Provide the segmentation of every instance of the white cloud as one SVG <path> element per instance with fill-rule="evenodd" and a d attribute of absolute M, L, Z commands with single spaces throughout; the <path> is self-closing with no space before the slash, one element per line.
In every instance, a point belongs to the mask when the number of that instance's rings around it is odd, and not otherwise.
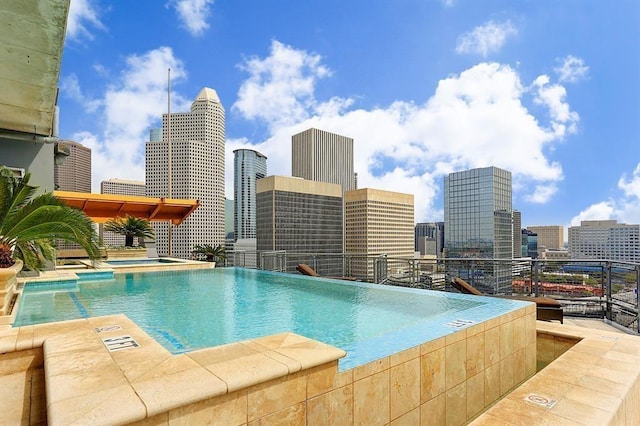
<path fill-rule="evenodd" d="M 209 27 L 207 20 L 209 18 L 214 0 L 177 0 L 172 3 L 182 24 L 192 36 L 196 37 L 202 35 Z"/>
<path fill-rule="evenodd" d="M 632 173 L 629 178 L 625 172 L 618 182 L 618 188 L 622 191 L 621 195 L 614 198 L 591 205 L 574 217 L 571 222 L 572 225 L 579 225 L 581 220 L 598 220 L 617 219 L 619 223 L 636 224 L 640 223 L 640 162 Z"/>
<path fill-rule="evenodd" d="M 623 192 L 624 197 L 619 204 L 619 211 L 618 216 L 624 223 L 635 224 L 640 223 L 640 162 L 628 180 L 625 173 L 618 182 L 618 186 Z"/>
<path fill-rule="evenodd" d="M 576 216 L 570 221 L 570 226 L 579 226 L 581 221 L 590 220 L 608 220 L 614 217 L 615 213 L 615 207 L 613 202 L 609 200 L 594 204 L 583 210 Z"/>
<path fill-rule="evenodd" d="M 538 204 L 543 204 L 549 201 L 558 190 L 556 183 L 552 183 L 547 185 L 537 185 L 535 188 L 533 193 L 524 197 L 527 201 Z"/>
<path fill-rule="evenodd" d="M 538 104 L 544 105 L 548 108 L 551 119 L 551 126 L 556 137 L 561 139 L 568 133 L 575 133 L 577 130 L 577 123 L 579 120 L 579 115 L 575 112 L 571 110 L 569 104 L 565 101 L 566 93 L 566 89 L 560 85 L 549 85 L 549 76 L 544 75 L 537 77 L 532 86 L 534 92 L 534 101 Z"/>
<path fill-rule="evenodd" d="M 77 75 L 73 73 L 60 79 L 60 93 L 61 95 L 69 98 L 82 105 L 87 112 L 91 113 L 96 111 L 101 105 L 102 101 L 88 98 L 82 91 Z"/>
<path fill-rule="evenodd" d="M 585 65 L 583 59 L 570 55 L 557 61 L 562 62 L 560 66 L 554 68 L 560 82 L 574 83 L 587 78 L 589 67 Z"/>
<path fill-rule="evenodd" d="M 167 112 L 167 69 L 171 68 L 172 85 L 186 78 L 186 72 L 180 60 L 175 57 L 172 50 L 166 46 L 138 55 L 132 55 L 126 58 L 124 69 L 119 74 L 118 79 L 109 86 L 101 98 L 90 101 L 100 105 L 95 114 L 95 122 L 102 123 L 103 129 L 93 133 L 82 131 L 72 135 L 72 139 L 92 148 L 92 165 L 93 187 L 95 192 L 102 180 L 113 178 L 144 180 L 144 144 L 149 138 L 149 128 L 160 126 L 162 114 Z M 81 94 L 80 85 L 76 77 L 71 76 L 66 79 L 71 94 L 81 101 L 86 100 Z M 188 110 L 190 103 L 178 94 L 172 92 L 172 110 Z"/>
<path fill-rule="evenodd" d="M 81 38 L 85 38 L 90 40 L 94 38 L 92 30 L 96 29 L 105 31 L 105 27 L 101 21 L 99 16 L 101 11 L 97 8 L 97 3 L 92 0 L 71 0 L 70 5 L 67 23 L 67 36 L 71 39 L 77 40 Z"/>
<path fill-rule="evenodd" d="M 331 75 L 329 70 L 320 63 L 321 57 L 316 54 L 310 54 L 302 50 L 298 50 L 274 40 L 271 44 L 270 55 L 266 58 L 250 57 L 239 68 L 249 73 L 249 77 L 241 86 L 238 93 L 238 98 L 232 108 L 248 119 L 260 119 L 272 125 L 289 125 L 303 120 L 309 117 L 310 110 L 316 106 L 316 102 L 313 96 L 317 80 Z M 325 105 L 326 108 L 338 107 L 343 102 L 336 98 L 330 105 Z"/>
<path fill-rule="evenodd" d="M 268 174 L 291 174 L 291 136 L 312 126 L 354 138 L 354 159 L 360 187 L 371 187 L 415 194 L 417 221 L 441 218 L 442 212 L 435 207 L 443 196 L 438 190 L 443 176 L 450 172 L 475 167 L 497 166 L 511 171 L 518 182 L 520 194 L 531 202 L 542 203 L 548 201 L 556 191 L 556 183 L 563 179 L 562 166 L 545 155 L 554 144 L 560 143 L 566 132 L 557 130 L 560 125 L 570 128 L 579 117 L 569 109 L 560 86 L 550 86 L 544 79 L 534 86 L 523 85 L 516 70 L 508 66 L 495 63 L 482 63 L 440 81 L 433 95 L 423 104 L 401 101 L 369 110 L 358 109 L 355 99 L 335 97 L 325 101 L 316 98 L 315 88 L 321 78 L 331 75 L 319 56 L 274 41 L 269 55 L 264 58 L 251 57 L 240 66 L 250 76 L 239 89 L 238 99 L 233 108 L 246 118 L 264 120 L 269 127 L 270 133 L 266 140 L 253 144 L 244 139 L 228 141 L 227 158 L 227 196 L 232 198 L 233 149 L 244 148 L 255 149 L 268 156 Z M 523 103 L 531 92 L 530 87 L 535 87 L 534 96 L 550 110 L 550 120 L 540 120 Z"/>
<path fill-rule="evenodd" d="M 626 197 L 633 198 L 640 200 L 640 163 L 636 168 L 628 180 L 626 174 L 621 177 L 618 183 L 618 187 L 623 190 Z"/>
<path fill-rule="evenodd" d="M 516 28 L 509 20 L 501 23 L 490 21 L 481 26 L 476 27 L 469 32 L 462 34 L 458 39 L 456 48 L 456 52 L 461 54 L 466 53 L 472 53 L 487 57 L 489 53 L 496 52 L 500 50 L 507 40 L 508 36 L 516 35 L 518 32 Z"/>

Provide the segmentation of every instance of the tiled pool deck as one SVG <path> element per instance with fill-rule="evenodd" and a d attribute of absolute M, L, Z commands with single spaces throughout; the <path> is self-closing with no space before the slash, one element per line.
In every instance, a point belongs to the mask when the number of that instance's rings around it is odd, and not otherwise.
<path fill-rule="evenodd" d="M 520 309 L 352 369 L 339 371 L 337 361 L 345 355 L 345 351 L 289 332 L 178 355 L 172 355 L 124 315 L 119 315 L 13 328 L 0 326 L 0 404 L 3 408 L 3 420 L 9 424 L 275 424 L 458 425 L 470 422 L 475 425 L 564 424 L 640 424 L 640 337 L 599 330 L 535 321 L 535 305 L 527 304 Z"/>
<path fill-rule="evenodd" d="M 14 417 L 29 415 L 30 423 L 46 418 L 50 424 L 125 424 L 145 421 L 154 424 L 200 424 L 206 421 L 225 424 L 273 423 L 306 424 L 464 424 L 535 371 L 535 330 L 534 309 L 532 305 L 410 349 L 343 372 L 338 372 L 338 360 L 345 355 L 344 351 L 289 332 L 173 356 L 123 315 L 94 318 L 8 329 L 0 334 L 1 371 L 0 384 L 3 405 L 15 407 Z"/>

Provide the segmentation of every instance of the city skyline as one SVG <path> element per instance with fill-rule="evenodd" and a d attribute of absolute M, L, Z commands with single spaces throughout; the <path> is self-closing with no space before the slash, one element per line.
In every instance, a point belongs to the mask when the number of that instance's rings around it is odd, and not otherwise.
<path fill-rule="evenodd" d="M 462 0 L 390 4 L 311 2 L 291 7 L 264 7 L 254 2 L 171 2 L 166 5 L 106 5 L 99 2 L 72 0 L 60 80 L 60 138 L 74 140 L 93 149 L 94 193 L 100 180 L 115 178 L 141 180 L 144 175 L 144 146 L 151 128 L 161 127 L 160 118 L 167 109 L 167 68 L 172 68 L 172 112 L 187 112 L 192 98 L 204 86 L 214 87 L 227 106 L 226 193 L 232 199 L 232 150 L 255 149 L 270 158 L 270 174 L 290 175 L 290 136 L 312 127 L 352 137 L 359 186 L 415 193 L 416 222 L 440 221 L 443 217 L 443 177 L 451 172 L 493 165 L 513 172 L 514 208 L 522 212 L 522 226 L 554 224 L 567 227 L 589 219 L 614 219 L 626 223 L 640 223 L 640 171 L 637 153 L 640 54 L 629 47 L 638 36 L 640 4 L 623 0 L 614 8 L 597 1 L 555 4 L 552 15 L 544 4 L 485 1 L 480 8 Z"/>

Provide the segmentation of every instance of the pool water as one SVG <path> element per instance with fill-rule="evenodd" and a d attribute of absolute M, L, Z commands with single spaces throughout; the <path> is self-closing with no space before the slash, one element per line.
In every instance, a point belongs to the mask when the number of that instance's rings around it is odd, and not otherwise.
<path fill-rule="evenodd" d="M 332 280 L 239 268 L 220 268 L 216 269 L 114 274 L 113 279 L 78 281 L 76 286 L 57 288 L 41 284 L 25 286 L 15 326 L 123 313 L 174 354 L 289 331 L 347 350 L 347 357 L 340 361 L 340 370 L 348 369 L 456 331 L 461 327 L 488 319 L 523 306 L 521 302 L 423 290 Z"/>

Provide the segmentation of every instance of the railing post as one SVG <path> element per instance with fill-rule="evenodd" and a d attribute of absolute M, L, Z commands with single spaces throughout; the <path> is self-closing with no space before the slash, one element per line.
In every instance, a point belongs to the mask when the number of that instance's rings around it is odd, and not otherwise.
<path fill-rule="evenodd" d="M 534 277 L 536 281 L 535 292 L 534 290 L 535 297 L 540 297 L 540 264 L 537 260 L 533 260 L 535 266 L 534 269 Z"/>
<path fill-rule="evenodd" d="M 640 333 L 640 265 L 636 265 L 636 320 L 636 329 L 639 335 Z"/>
<path fill-rule="evenodd" d="M 613 320 L 612 309 L 612 297 L 611 274 L 611 262 L 606 262 L 606 318 L 611 321 Z"/>

